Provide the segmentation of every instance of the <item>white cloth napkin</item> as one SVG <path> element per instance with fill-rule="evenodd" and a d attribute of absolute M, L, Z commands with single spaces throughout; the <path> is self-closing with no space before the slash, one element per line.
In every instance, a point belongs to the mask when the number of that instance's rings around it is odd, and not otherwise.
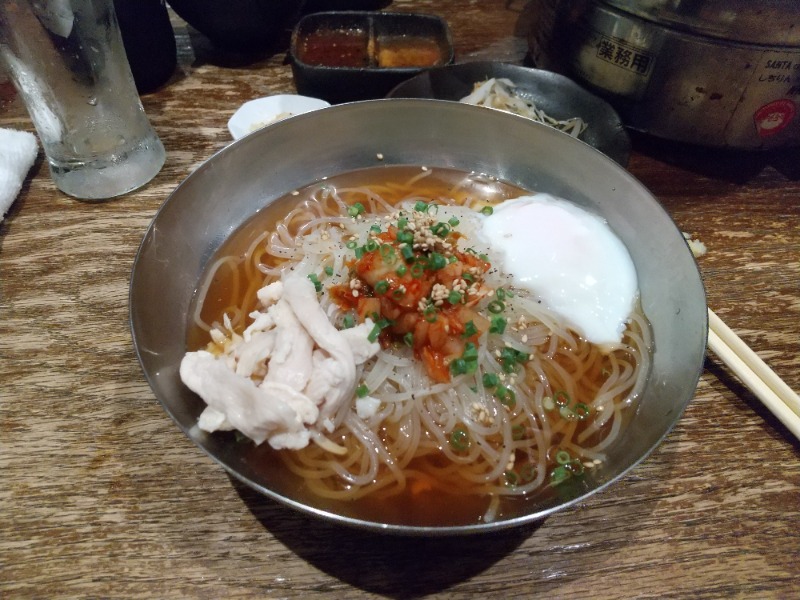
<path fill-rule="evenodd" d="M 28 132 L 0 128 L 0 223 L 16 198 L 27 174 L 34 162 L 38 151 L 38 144 L 35 136 Z"/>

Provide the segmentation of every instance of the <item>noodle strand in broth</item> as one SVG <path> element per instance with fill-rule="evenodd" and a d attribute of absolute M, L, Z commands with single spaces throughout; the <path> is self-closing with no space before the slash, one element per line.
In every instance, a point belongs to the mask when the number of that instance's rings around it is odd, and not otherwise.
<path fill-rule="evenodd" d="M 467 335 L 448 334 L 450 344 L 474 339 L 474 369 L 465 373 L 452 370 L 446 380 L 436 380 L 421 350 L 385 323 L 380 331 L 381 351 L 358 369 L 359 393 L 332 416 L 332 431 L 314 431 L 306 448 L 276 451 L 274 455 L 316 497 L 338 501 L 425 502 L 442 493 L 480 498 L 483 507 L 478 519 L 491 520 L 503 512 L 503 499 L 541 494 L 602 464 L 607 450 L 619 436 L 648 374 L 651 342 L 649 325 L 638 307 L 632 314 L 621 342 L 611 349 L 587 342 L 531 294 L 512 285 L 499 269 L 487 267 L 480 277 L 489 294 L 472 296 L 476 322 L 497 323 L 490 304 L 502 298 L 502 331 L 481 330 Z M 190 350 L 216 346 L 207 333 L 213 329 L 241 334 L 251 321 L 249 314 L 258 309 L 257 290 L 291 272 L 319 279 L 318 303 L 338 329 L 345 327 L 348 315 L 357 315 L 357 289 L 377 299 L 376 286 L 358 278 L 359 263 L 353 249 L 378 236 L 373 252 L 393 261 L 400 259 L 388 236 L 400 213 L 407 215 L 418 201 L 437 208 L 445 223 L 450 210 L 479 210 L 520 194 L 519 190 L 490 178 L 452 171 L 410 168 L 373 169 L 321 182 L 283 198 L 235 235 L 209 268 L 195 300 Z M 453 217 L 447 230 L 456 239 L 470 242 L 470 231 L 457 228 Z M 466 300 L 474 288 L 462 292 Z"/>

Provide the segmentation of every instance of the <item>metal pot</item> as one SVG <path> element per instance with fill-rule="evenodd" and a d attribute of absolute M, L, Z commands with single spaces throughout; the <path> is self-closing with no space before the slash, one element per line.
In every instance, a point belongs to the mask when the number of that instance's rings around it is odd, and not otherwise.
<path fill-rule="evenodd" d="M 668 139 L 719 147 L 763 150 L 800 145 L 800 2 L 785 0 L 697 0 L 691 1 L 659 0 L 585 0 L 576 3 L 559 0 L 532 0 L 531 25 L 528 40 L 532 58 L 538 67 L 565 73 L 609 100 L 628 127 Z"/>

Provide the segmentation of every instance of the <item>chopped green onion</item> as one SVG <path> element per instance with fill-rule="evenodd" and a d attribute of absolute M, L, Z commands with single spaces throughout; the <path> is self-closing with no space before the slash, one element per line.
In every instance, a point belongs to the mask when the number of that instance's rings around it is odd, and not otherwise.
<path fill-rule="evenodd" d="M 543 407 L 545 410 L 550 411 L 554 409 L 555 408 L 555 404 L 552 397 L 548 396 L 545 396 L 542 401 Z"/>
<path fill-rule="evenodd" d="M 322 285 L 320 281 L 319 280 L 317 275 L 313 273 L 312 273 L 308 275 L 308 279 L 312 282 L 315 288 L 316 292 L 321 292 L 322 290 Z"/>
<path fill-rule="evenodd" d="M 469 434 L 463 427 L 456 427 L 451 433 L 449 441 L 452 448 L 457 451 L 463 451 L 467 450 L 470 444 Z"/>
<path fill-rule="evenodd" d="M 361 259 L 365 254 L 365 249 L 364 245 L 359 247 L 355 248 L 355 255 L 357 259 Z"/>
<path fill-rule="evenodd" d="M 590 413 L 590 407 L 586 404 L 582 402 L 579 402 L 574 405 L 572 410 L 575 415 L 579 420 L 583 420 L 589 417 Z"/>
<path fill-rule="evenodd" d="M 556 462 L 560 465 L 564 465 L 568 463 L 572 460 L 572 457 L 568 451 L 564 450 L 559 450 L 556 454 L 555 458 Z"/>
<path fill-rule="evenodd" d="M 401 250 L 401 254 L 406 261 L 411 261 L 414 257 L 414 253 L 411 245 L 406 244 L 402 246 Z"/>
<path fill-rule="evenodd" d="M 328 276 L 332 276 L 334 272 L 333 268 L 330 266 L 326 266 L 325 268 L 324 266 L 324 271 Z"/>
<path fill-rule="evenodd" d="M 518 480 L 517 474 L 513 471 L 505 471 L 504 476 L 506 481 L 506 485 L 514 487 L 517 484 Z"/>
<path fill-rule="evenodd" d="M 424 265 L 420 262 L 415 262 L 411 268 L 411 276 L 416 279 L 418 279 L 422 277 L 424 273 L 425 269 Z"/>
<path fill-rule="evenodd" d="M 489 330 L 490 333 L 494 333 L 503 334 L 506 328 L 507 321 L 504 317 L 500 316 L 493 316 L 491 319 L 491 324 Z"/>
<path fill-rule="evenodd" d="M 453 375 L 459 375 L 467 373 L 467 361 L 462 358 L 457 358 L 452 360 L 450 364 L 450 369 Z"/>
<path fill-rule="evenodd" d="M 401 277 L 405 276 L 408 270 L 406 266 L 404 264 L 400 264 L 395 271 L 396 274 Z"/>
<path fill-rule="evenodd" d="M 484 261 L 488 261 L 488 255 L 484 253 L 482 253 L 478 255 L 478 258 Z"/>
<path fill-rule="evenodd" d="M 459 304 L 463 300 L 463 295 L 459 292 L 455 290 L 451 290 L 448 295 L 448 302 L 453 305 Z"/>
<path fill-rule="evenodd" d="M 479 333 L 477 328 L 475 325 L 473 320 L 470 320 L 465 323 L 465 328 L 462 337 L 468 338 L 473 336 Z"/>
<path fill-rule="evenodd" d="M 384 295 L 388 290 L 389 286 L 389 282 L 386 280 L 379 280 L 375 285 L 374 290 L 377 294 Z"/>
<path fill-rule="evenodd" d="M 397 222 L 397 228 L 401 230 L 403 230 L 407 227 L 408 223 L 408 219 L 405 217 L 400 217 Z"/>
<path fill-rule="evenodd" d="M 375 342 L 378 338 L 380 334 L 381 330 L 381 328 L 379 325 L 375 324 L 370 332 L 368 336 L 368 341 L 371 342 Z"/>
<path fill-rule="evenodd" d="M 440 238 L 444 238 L 450 233 L 450 228 L 448 224 L 443 222 L 438 222 L 430 227 L 433 234 Z"/>
<path fill-rule="evenodd" d="M 494 373 L 485 373 L 482 379 L 483 385 L 488 388 L 493 388 L 499 385 L 500 381 L 498 375 Z"/>
<path fill-rule="evenodd" d="M 414 239 L 414 234 L 410 231 L 405 230 L 403 231 L 399 231 L 396 236 L 398 243 L 412 244 Z"/>
<path fill-rule="evenodd" d="M 503 371 L 507 373 L 511 373 L 515 372 L 517 364 L 521 364 L 528 361 L 530 357 L 528 354 L 506 346 L 507 347 L 502 348 L 500 356 L 500 361 L 503 367 Z"/>
<path fill-rule="evenodd" d="M 392 323 L 386 319 L 381 319 L 376 322 L 368 336 L 368 341 L 375 342 L 378 338 L 382 330 L 387 327 Z"/>
<path fill-rule="evenodd" d="M 528 483 L 532 481 L 536 478 L 537 470 L 536 466 L 532 463 L 526 463 L 520 470 L 520 478 L 523 483 Z"/>
<path fill-rule="evenodd" d="M 413 333 L 409 332 L 403 336 L 403 340 L 406 346 L 411 347 L 413 346 L 413 340 L 414 342 Z"/>
<path fill-rule="evenodd" d="M 414 207 L 415 211 L 424 213 L 428 211 L 429 205 L 426 203 L 422 201 L 417 201 Z"/>
<path fill-rule="evenodd" d="M 448 263 L 451 264 L 452 264 L 458 261 L 458 258 L 455 256 L 449 256 L 448 259 Z"/>
<path fill-rule="evenodd" d="M 506 292 L 503 288 L 499 288 L 495 290 L 495 298 L 499 301 L 504 301 L 506 297 Z"/>
<path fill-rule="evenodd" d="M 485 215 L 489 215 L 493 214 L 493 207 L 491 206 L 484 206 L 481 210 L 480 212 Z"/>
<path fill-rule="evenodd" d="M 496 394 L 501 403 L 511 409 L 513 409 L 516 405 L 516 397 L 515 392 L 511 388 L 504 386 L 499 386 L 496 390 Z"/>
<path fill-rule="evenodd" d="M 373 252 L 378 249 L 379 245 L 374 239 L 369 239 L 366 243 L 364 247 L 367 252 Z"/>
<path fill-rule="evenodd" d="M 372 232 L 378 234 L 382 232 L 381 226 L 377 224 L 373 224 L 370 228 L 370 232 Z"/>
<path fill-rule="evenodd" d="M 405 291 L 402 287 L 398 287 L 393 291 L 392 295 L 396 298 L 400 298 L 404 296 L 405 295 Z"/>
<path fill-rule="evenodd" d="M 356 248 L 358 245 L 356 241 L 355 240 L 351 240 L 346 243 L 346 248 L 351 249 L 351 250 Z"/>
<path fill-rule="evenodd" d="M 431 305 L 428 305 L 423 312 L 424 317 L 427 322 L 432 323 L 436 321 L 437 317 L 436 313 L 437 313 L 435 306 Z"/>
<path fill-rule="evenodd" d="M 568 406 L 560 406 L 559 409 L 559 413 L 562 417 L 566 419 L 570 419 L 575 417 L 575 415 L 572 411 Z"/>
<path fill-rule="evenodd" d="M 473 342 L 469 342 L 465 344 L 465 348 L 463 353 L 463 357 L 467 359 L 477 359 L 478 356 L 477 347 Z"/>
<path fill-rule="evenodd" d="M 526 438 L 526 428 L 523 424 L 519 424 L 512 427 L 512 440 L 518 441 Z"/>
<path fill-rule="evenodd" d="M 501 313 L 505 309 L 505 305 L 500 300 L 494 300 L 489 303 L 487 307 L 490 312 L 496 314 Z"/>
<path fill-rule="evenodd" d="M 356 394 L 358 398 L 363 398 L 367 396 L 369 391 L 367 386 L 364 384 L 362 384 L 358 386 L 356 390 Z"/>
<path fill-rule="evenodd" d="M 459 223 L 459 220 L 454 216 L 448 220 L 448 224 L 452 227 L 456 227 Z"/>
<path fill-rule="evenodd" d="M 570 477 L 570 473 L 562 464 L 562 466 L 555 467 L 551 473 L 551 482 L 553 485 L 557 485 L 561 483 Z"/>
<path fill-rule="evenodd" d="M 469 273 L 462 273 L 461 277 L 467 282 L 472 284 L 475 280 L 475 279 L 473 275 Z"/>
<path fill-rule="evenodd" d="M 362 203 L 358 202 L 348 208 L 348 216 L 355 217 L 365 212 L 365 208 Z"/>
<path fill-rule="evenodd" d="M 439 270 L 443 268 L 447 265 L 447 259 L 440 253 L 433 252 L 430 254 L 429 265 L 432 270 Z"/>
<path fill-rule="evenodd" d="M 380 247 L 380 254 L 384 262 L 390 264 L 396 262 L 396 255 L 395 250 L 393 246 L 389 244 L 382 244 Z"/>
<path fill-rule="evenodd" d="M 556 405 L 561 406 L 566 406 L 570 403 L 571 399 L 568 393 L 562 390 L 560 390 L 554 393 L 553 399 Z"/>
<path fill-rule="evenodd" d="M 342 323 L 344 329 L 354 328 L 355 324 L 355 320 L 353 315 L 348 313 L 344 315 Z"/>
<path fill-rule="evenodd" d="M 450 363 L 451 370 L 453 374 L 458 375 L 468 373 L 473 373 L 477 371 L 478 361 L 478 355 L 477 346 L 473 343 L 469 342 L 465 344 L 464 352 L 463 352 L 461 357 L 454 360 Z"/>

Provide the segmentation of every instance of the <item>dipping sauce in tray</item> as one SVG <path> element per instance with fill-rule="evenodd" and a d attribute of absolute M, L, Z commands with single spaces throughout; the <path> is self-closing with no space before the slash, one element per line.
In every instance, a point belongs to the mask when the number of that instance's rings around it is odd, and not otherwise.
<path fill-rule="evenodd" d="M 365 30 L 357 28 L 321 28 L 303 35 L 298 46 L 298 58 L 307 65 L 338 67 L 369 67 L 392 68 L 428 67 L 444 64 L 445 58 L 441 45 L 434 39 L 418 35 L 381 35 L 374 38 Z"/>
<path fill-rule="evenodd" d="M 304 36 L 299 47 L 300 52 L 299 59 L 309 65 L 324 65 L 336 67 L 365 67 L 369 65 L 368 41 L 368 33 L 362 29 L 329 29 L 325 28 L 310 32 Z"/>

